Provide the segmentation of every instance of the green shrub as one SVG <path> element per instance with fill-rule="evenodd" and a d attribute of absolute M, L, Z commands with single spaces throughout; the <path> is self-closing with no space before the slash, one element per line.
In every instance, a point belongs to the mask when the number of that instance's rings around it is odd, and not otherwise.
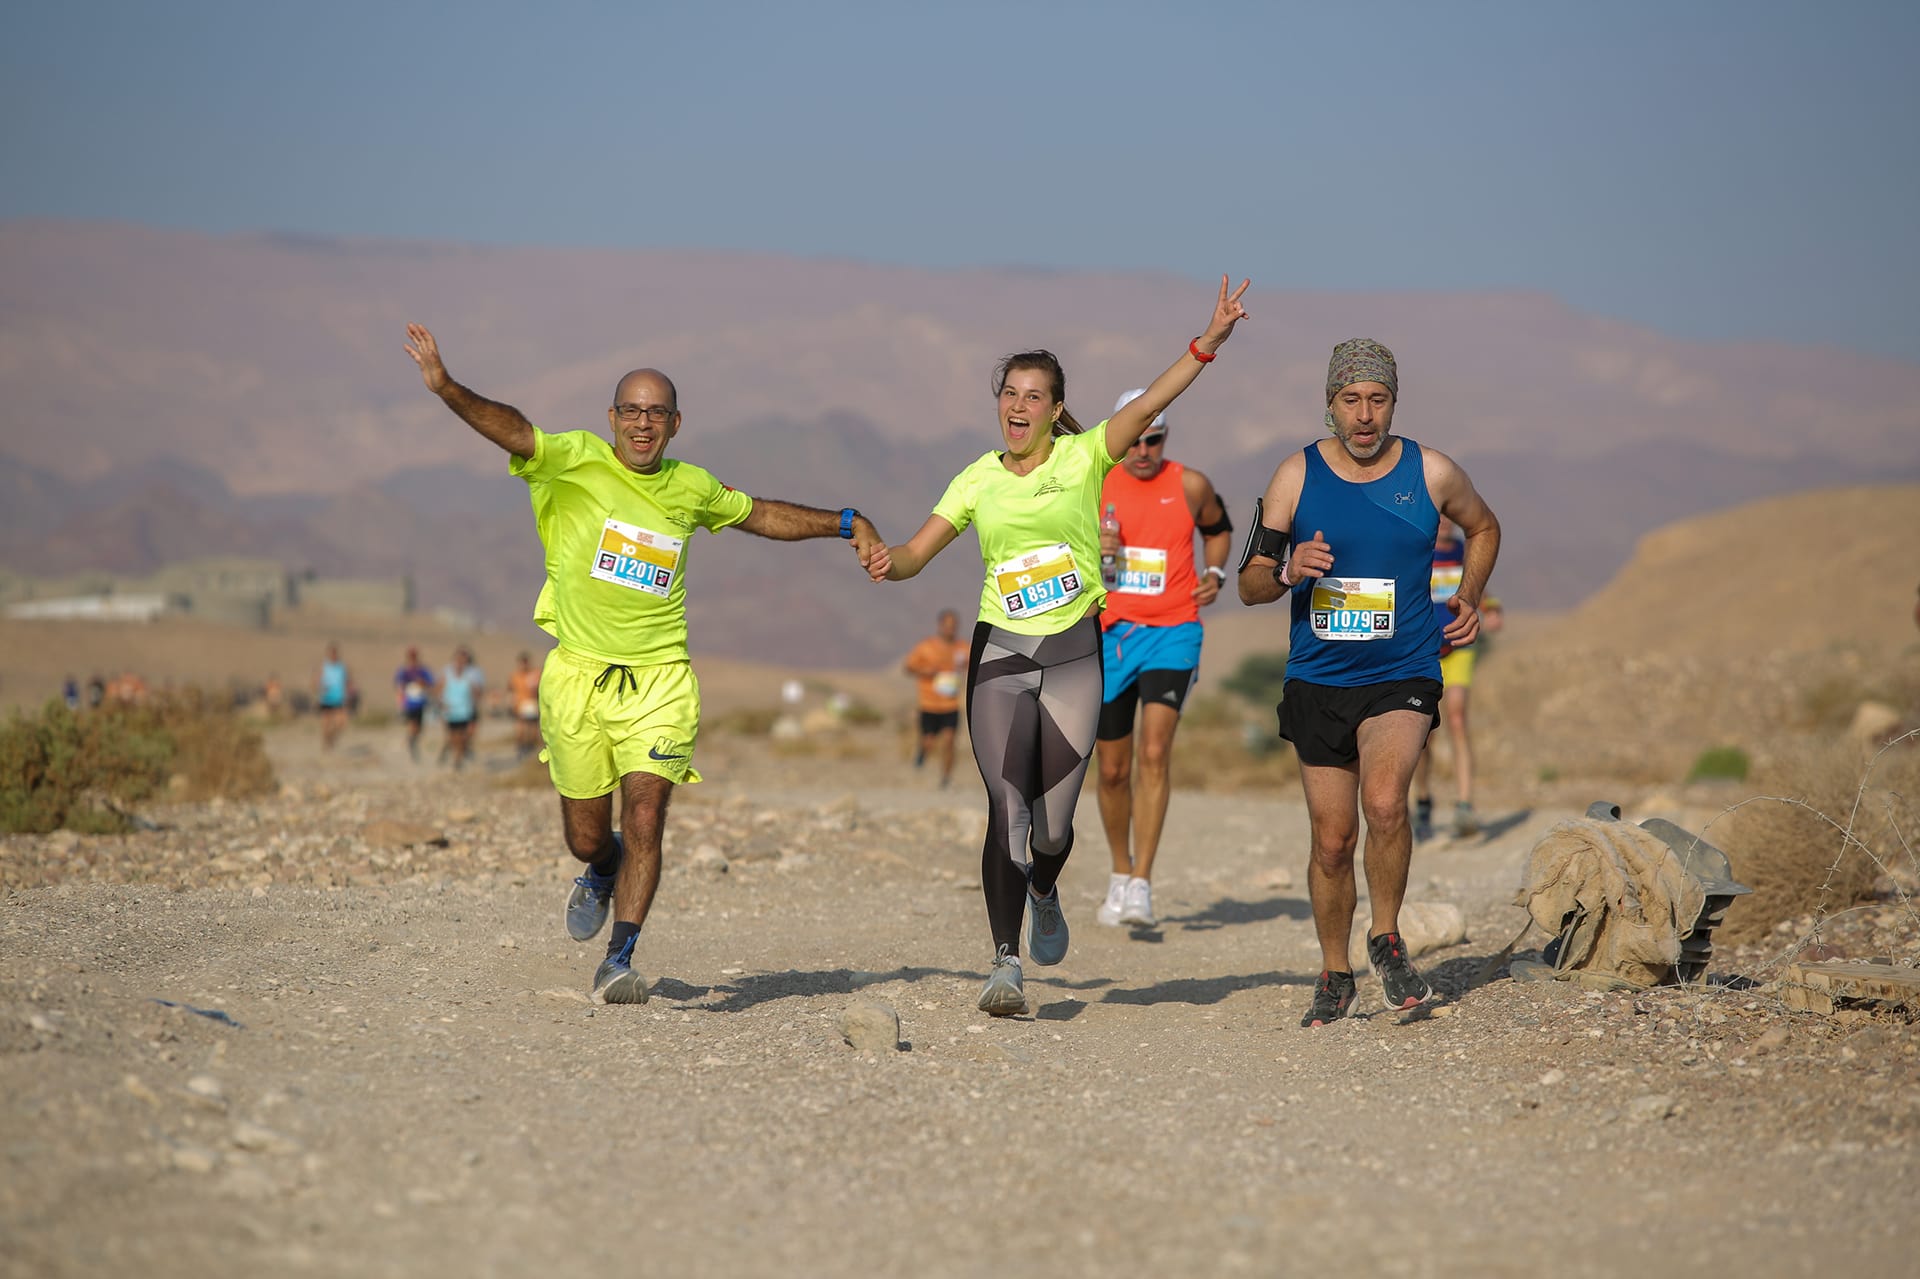
<path fill-rule="evenodd" d="M 187 799 L 258 794 L 274 787 L 274 778 L 258 733 L 237 721 L 224 701 L 193 690 L 138 705 L 113 704 L 77 713 L 56 698 L 34 716 L 15 712 L 0 729 L 0 832 L 43 833 L 64 827 L 88 834 L 126 831 L 131 824 L 125 809 L 168 787 Z"/>
<path fill-rule="evenodd" d="M 1686 780 L 1690 782 L 1705 780 L 1721 780 L 1744 781 L 1748 775 L 1750 764 L 1749 758 L 1745 751 L 1736 746 L 1718 746 L 1702 751 L 1694 762 Z"/>
<path fill-rule="evenodd" d="M 1223 688 L 1258 706 L 1270 709 L 1280 701 L 1286 672 L 1287 656 L 1285 652 L 1249 653 L 1230 676 L 1222 681 Z"/>

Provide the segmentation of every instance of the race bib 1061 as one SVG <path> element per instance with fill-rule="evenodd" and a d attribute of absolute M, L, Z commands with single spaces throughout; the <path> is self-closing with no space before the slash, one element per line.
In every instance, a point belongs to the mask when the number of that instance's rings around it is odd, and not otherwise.
<path fill-rule="evenodd" d="M 605 524 L 590 572 L 593 578 L 664 597 L 670 593 L 678 567 L 684 543 L 683 539 L 663 535 L 610 517 Z"/>
<path fill-rule="evenodd" d="M 1063 542 L 1015 556 L 994 568 L 994 578 L 1005 615 L 1013 619 L 1040 615 L 1069 603 L 1082 592 L 1082 583 L 1069 546 Z"/>
<path fill-rule="evenodd" d="M 1331 641 L 1363 641 L 1390 638 L 1395 632 L 1395 580 L 1389 579 L 1328 577 L 1316 580 L 1312 589 L 1310 603 L 1310 628 L 1318 638 Z"/>
<path fill-rule="evenodd" d="M 1165 548 L 1123 546 L 1120 550 L 1117 579 L 1112 589 L 1118 593 L 1157 596 L 1164 592 L 1167 578 L 1168 553 Z"/>

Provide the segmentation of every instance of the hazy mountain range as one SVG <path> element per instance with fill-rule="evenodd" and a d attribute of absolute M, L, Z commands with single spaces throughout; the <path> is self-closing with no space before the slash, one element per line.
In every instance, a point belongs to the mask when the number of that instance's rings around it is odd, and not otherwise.
<path fill-rule="evenodd" d="M 185 556 L 243 551 L 339 574 L 413 573 L 424 603 L 459 606 L 500 625 L 523 626 L 541 571 L 523 486 L 505 475 L 503 459 L 429 397 L 401 348 L 407 319 L 433 326 L 455 376 L 553 429 L 603 429 L 611 384 L 632 366 L 654 364 L 676 377 L 687 422 L 673 450 L 748 492 L 869 511 L 895 541 L 916 529 L 954 471 L 997 442 L 987 375 L 1004 351 L 1042 344 L 1062 354 L 1073 408 L 1088 423 L 1171 361 L 1211 309 L 1207 282 L 1024 270 L 939 272 L 759 256 L 477 247 L 262 236 L 219 238 L 119 226 L 12 222 L 0 226 L 0 557 L 17 572 L 142 571 Z M 1570 607 L 1601 587 L 1652 527 L 1754 498 L 1838 484 L 1920 478 L 1920 367 L 1838 351 L 1680 341 L 1527 294 L 1299 294 L 1256 280 L 1247 323 L 1175 411 L 1170 453 L 1211 473 L 1240 527 L 1280 456 L 1318 436 L 1325 356 L 1337 340 L 1363 332 L 1389 343 L 1401 358 L 1400 431 L 1460 458 L 1500 513 L 1508 536 L 1495 586 L 1515 607 Z M 777 545 L 732 532 L 696 545 L 693 576 L 695 642 L 704 651 L 806 664 L 856 665 L 897 656 L 943 603 L 969 610 L 979 588 L 973 539 L 965 538 L 915 584 L 870 586 L 839 544 Z"/>

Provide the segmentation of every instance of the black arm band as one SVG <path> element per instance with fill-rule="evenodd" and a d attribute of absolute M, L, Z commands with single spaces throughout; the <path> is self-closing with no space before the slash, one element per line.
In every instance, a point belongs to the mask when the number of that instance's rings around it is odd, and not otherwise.
<path fill-rule="evenodd" d="M 1237 571 L 1244 571 L 1255 556 L 1262 556 L 1272 559 L 1278 564 L 1284 563 L 1289 542 L 1289 534 L 1266 527 L 1263 522 L 1263 499 L 1256 499 L 1252 520 L 1240 563 Z"/>
<path fill-rule="evenodd" d="M 1231 532 L 1233 527 L 1230 517 L 1227 512 L 1224 503 L 1220 503 L 1221 513 L 1219 520 L 1215 523 L 1203 526 L 1197 526 L 1197 531 L 1204 536 L 1215 536 Z"/>

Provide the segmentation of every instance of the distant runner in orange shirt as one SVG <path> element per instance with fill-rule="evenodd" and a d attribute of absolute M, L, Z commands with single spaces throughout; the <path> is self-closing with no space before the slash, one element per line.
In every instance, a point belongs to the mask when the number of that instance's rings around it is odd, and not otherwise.
<path fill-rule="evenodd" d="M 516 758 L 523 759 L 541 748 L 540 718 L 538 694 L 540 669 L 532 664 L 529 652 L 522 651 L 518 656 L 516 666 L 508 678 L 508 693 L 515 724 L 515 738 Z"/>
<path fill-rule="evenodd" d="M 907 656 L 902 670 L 918 680 L 918 740 L 914 767 L 920 768 L 929 754 L 938 751 L 941 789 L 949 787 L 954 764 L 961 692 L 969 656 L 969 646 L 957 639 L 957 614 L 949 608 L 938 613 L 936 634 L 921 640 Z"/>
<path fill-rule="evenodd" d="M 1100 531 L 1102 562 L 1114 565 L 1103 615 L 1103 701 L 1097 726 L 1098 801 L 1112 859 L 1108 890 L 1095 918 L 1105 926 L 1155 927 L 1150 880 L 1168 803 L 1170 752 L 1182 707 L 1197 675 L 1203 636 L 1198 610 L 1217 599 L 1231 548 L 1231 523 L 1210 481 L 1201 472 L 1165 458 L 1168 423 L 1165 413 L 1157 414 L 1102 483 Z M 1133 763 L 1137 710 L 1140 751 L 1137 780 Z M 1201 535 L 1202 568 L 1195 570 L 1194 534 Z M 1143 392 L 1136 390 L 1121 396 L 1115 413 Z"/>

